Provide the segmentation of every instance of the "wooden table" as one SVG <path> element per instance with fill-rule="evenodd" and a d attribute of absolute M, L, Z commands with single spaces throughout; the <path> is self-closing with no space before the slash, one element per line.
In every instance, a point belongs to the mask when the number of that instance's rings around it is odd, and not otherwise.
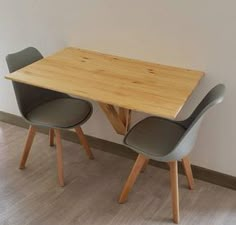
<path fill-rule="evenodd" d="M 117 133 L 121 134 L 125 134 L 129 126 L 131 113 L 131 109 L 144 112 L 171 119 L 175 119 L 177 115 L 203 76 L 203 72 L 173 67 L 131 59 L 75 48 L 67 48 L 6 76 L 7 79 L 61 92 L 69 94 L 88 98 L 97 101 L 107 116 Z"/>

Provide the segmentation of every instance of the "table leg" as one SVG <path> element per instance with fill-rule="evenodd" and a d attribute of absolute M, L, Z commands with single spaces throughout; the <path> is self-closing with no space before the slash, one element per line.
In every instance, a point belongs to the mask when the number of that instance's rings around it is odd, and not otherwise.
<path fill-rule="evenodd" d="M 125 135 L 129 128 L 131 117 L 131 110 L 120 107 L 118 112 L 115 107 L 112 105 L 99 102 L 99 104 L 102 109 L 106 115 L 111 124 L 117 133 L 121 135 Z"/>

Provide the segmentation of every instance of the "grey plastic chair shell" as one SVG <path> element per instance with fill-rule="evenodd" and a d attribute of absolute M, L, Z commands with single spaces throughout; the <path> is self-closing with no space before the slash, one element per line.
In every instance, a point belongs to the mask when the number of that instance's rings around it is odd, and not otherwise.
<path fill-rule="evenodd" d="M 224 97 L 225 87 L 223 84 L 219 84 L 212 88 L 209 92 L 200 103 L 188 119 L 179 122 L 157 117 L 149 117 L 141 121 L 134 126 L 127 134 L 124 139 L 124 144 L 135 151 L 157 161 L 162 161 L 166 162 L 175 160 L 179 160 L 190 153 L 195 143 L 201 122 L 203 117 L 208 109 L 217 104 L 223 101 Z"/>
<path fill-rule="evenodd" d="M 13 81 L 13 85 L 19 109 L 24 119 L 31 124 L 35 125 L 39 125 L 48 127 L 63 128 L 71 128 L 83 123 L 87 121 L 90 117 L 92 113 L 92 105 L 87 101 L 70 97 L 69 95 L 54 91 Z M 42 55 L 35 47 L 29 47 L 20 51 L 6 56 L 6 61 L 10 72 L 13 72 L 44 58 Z"/>

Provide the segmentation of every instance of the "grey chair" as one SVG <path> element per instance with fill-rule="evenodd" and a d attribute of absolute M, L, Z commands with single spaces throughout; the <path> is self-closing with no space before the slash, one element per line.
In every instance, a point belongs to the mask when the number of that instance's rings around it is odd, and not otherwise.
<path fill-rule="evenodd" d="M 63 159 L 61 139 L 60 129 L 69 129 L 74 128 L 79 138 L 81 143 L 84 147 L 87 154 L 90 159 L 94 158 L 86 139 L 80 126 L 88 120 L 92 113 L 92 105 L 87 101 L 79 99 L 73 98 L 65 94 L 54 91 L 13 81 L 13 85 L 19 109 L 22 116 L 30 125 L 26 142 L 20 164 L 20 169 L 24 169 L 31 148 L 36 131 L 37 126 L 49 128 L 50 146 L 54 146 L 54 135 L 56 138 L 57 161 L 59 185 L 64 186 L 64 182 Z M 32 47 L 30 47 L 23 50 L 6 56 L 7 65 L 11 73 L 37 61 L 42 59 L 43 57 L 39 51 Z"/>
<path fill-rule="evenodd" d="M 182 160 L 183 165 L 188 182 L 189 188 L 193 190 L 193 179 L 191 167 L 188 157 L 188 155 L 192 149 L 196 140 L 200 124 L 205 113 L 209 108 L 223 101 L 225 89 L 223 83 L 216 86 L 207 94 L 188 119 L 179 122 L 157 117 L 150 117 L 143 120 L 136 124 L 127 134 L 124 139 L 124 144 L 139 154 L 130 174 L 126 182 L 119 199 L 119 203 L 123 203 L 128 199 L 128 194 L 135 182 L 139 174 L 146 166 L 149 159 L 166 162 L 169 164 L 170 170 L 170 175 L 172 199 L 172 206 L 173 220 L 175 223 L 179 223 L 179 204 L 178 181 L 178 172 L 177 161 Z"/>

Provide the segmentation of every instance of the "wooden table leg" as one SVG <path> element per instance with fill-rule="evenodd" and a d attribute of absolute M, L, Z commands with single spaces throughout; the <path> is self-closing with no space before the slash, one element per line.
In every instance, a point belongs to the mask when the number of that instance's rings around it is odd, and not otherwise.
<path fill-rule="evenodd" d="M 132 112 L 131 110 L 120 107 L 119 108 L 119 116 L 124 125 L 125 125 L 126 131 L 126 133 L 129 129 L 131 118 L 131 112 Z"/>
<path fill-rule="evenodd" d="M 99 102 L 99 104 L 102 109 L 106 115 L 111 124 L 117 133 L 121 135 L 125 135 L 127 132 L 129 128 L 131 117 L 131 110 L 120 107 L 118 112 L 115 107 L 112 105 Z"/>

